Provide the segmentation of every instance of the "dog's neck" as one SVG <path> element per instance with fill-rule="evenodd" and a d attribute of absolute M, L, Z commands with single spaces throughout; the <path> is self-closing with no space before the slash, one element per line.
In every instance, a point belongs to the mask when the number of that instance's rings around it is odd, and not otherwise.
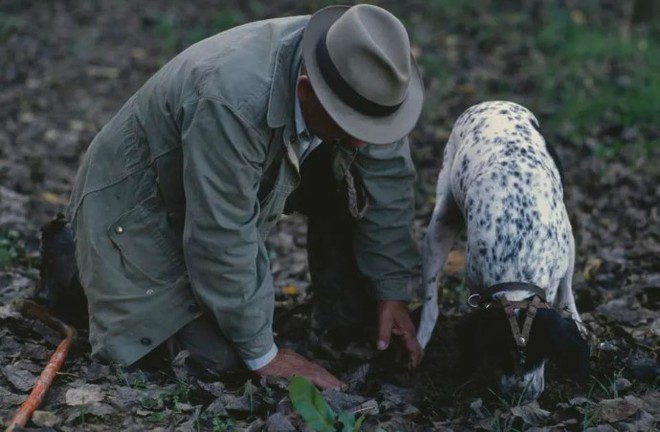
<path fill-rule="evenodd" d="M 493 285 L 477 290 L 480 296 L 484 299 L 492 298 L 493 299 L 505 298 L 511 302 L 516 302 L 528 299 L 534 296 L 538 296 L 544 303 L 546 299 L 545 290 L 535 284 L 527 282 L 505 282 Z"/>
<path fill-rule="evenodd" d="M 531 290 L 519 289 L 521 290 L 500 291 L 492 294 L 492 299 L 498 299 L 503 297 L 510 301 L 522 301 L 531 297 L 536 294 Z"/>

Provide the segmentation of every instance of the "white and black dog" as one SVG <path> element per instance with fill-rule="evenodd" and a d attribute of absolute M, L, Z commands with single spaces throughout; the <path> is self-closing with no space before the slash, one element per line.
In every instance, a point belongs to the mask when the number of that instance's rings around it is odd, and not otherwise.
<path fill-rule="evenodd" d="M 529 110 L 513 102 L 493 101 L 479 104 L 467 109 L 456 121 L 445 149 L 443 163 L 437 182 L 436 205 L 422 245 L 422 280 L 426 296 L 417 338 L 424 348 L 428 342 L 438 317 L 437 287 L 442 267 L 454 242 L 464 226 L 467 230 L 465 284 L 472 294 L 468 303 L 478 308 L 466 317 L 456 330 L 460 352 L 459 367 L 463 373 L 470 373 L 484 360 L 500 372 L 500 390 L 507 394 L 521 393 L 526 400 L 536 399 L 544 389 L 544 366 L 547 359 L 557 360 L 562 368 L 580 380 L 586 380 L 589 372 L 589 350 L 576 324 L 581 324 L 571 287 L 575 255 L 573 234 L 563 199 L 561 167 L 556 154 L 539 132 L 537 119 Z M 570 313 L 570 318 L 563 317 L 560 312 Z"/>

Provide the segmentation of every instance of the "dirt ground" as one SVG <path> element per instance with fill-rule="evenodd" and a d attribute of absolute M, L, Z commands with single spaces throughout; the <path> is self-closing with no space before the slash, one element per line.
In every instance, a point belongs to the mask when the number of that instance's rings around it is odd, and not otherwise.
<path fill-rule="evenodd" d="M 458 317 L 468 312 L 461 283 L 462 257 L 459 246 L 452 255 L 442 286 L 442 315 L 421 367 L 413 376 L 393 367 L 396 359 L 388 356 L 366 362 L 363 351 L 348 351 L 342 359 L 318 359 L 351 384 L 347 393 L 328 392 L 324 394 L 334 409 L 367 414 L 363 430 L 443 430 L 466 431 L 545 430 L 640 431 L 658 430 L 660 419 L 660 175 L 658 146 L 644 153 L 625 146 L 634 139 L 659 144 L 660 127 L 612 129 L 605 120 L 579 139 L 558 129 L 543 131 L 557 147 L 565 169 L 565 194 L 577 245 L 574 290 L 580 312 L 590 331 L 592 378 L 587 387 L 579 388 L 550 365 L 546 391 L 536 403 L 520 406 L 497 397 L 478 376 L 466 383 L 454 382 L 455 345 L 452 329 Z M 12 301 L 32 296 L 39 278 L 39 228 L 64 208 L 79 161 L 91 139 L 127 99 L 169 57 L 203 35 L 254 18 L 307 13 L 326 3 L 318 1 L 223 2 L 221 7 L 209 0 L 193 2 L 148 0 L 137 2 L 3 0 L 0 4 L 0 316 L 0 418 L 6 423 L 27 395 L 60 338 L 52 329 L 15 313 Z M 91 361 L 83 331 L 40 409 L 26 430 L 213 430 L 306 430 L 287 398 L 286 381 L 263 381 L 239 373 L 216 380 L 191 379 L 176 365 L 168 372 L 130 370 Z M 435 181 L 452 121 L 468 106 L 483 99 L 478 84 L 495 70 L 524 70 L 516 47 L 481 58 L 477 38 L 462 37 L 448 45 L 422 33 L 427 27 L 413 24 L 410 29 L 419 57 L 440 49 L 448 49 L 447 66 L 456 78 L 444 82 L 430 69 L 424 70 L 428 101 L 434 104 L 410 137 L 419 174 L 416 232 L 420 239 L 432 209 Z M 305 328 L 309 281 L 305 251 L 305 224 L 301 216 L 282 219 L 268 240 L 277 287 L 279 337 L 295 337 Z M 425 2 L 383 2 L 378 2 L 407 18 Z M 595 148 L 622 141 L 625 145 L 614 157 L 598 157 Z M 511 92 L 511 99 L 524 103 L 532 99 L 523 84 Z M 504 72 L 496 78 L 509 83 L 522 77 Z"/>

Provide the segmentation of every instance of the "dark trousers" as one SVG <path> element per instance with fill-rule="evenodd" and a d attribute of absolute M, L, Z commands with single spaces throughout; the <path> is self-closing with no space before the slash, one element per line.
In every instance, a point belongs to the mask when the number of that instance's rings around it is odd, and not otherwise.
<path fill-rule="evenodd" d="M 321 144 L 304 161 L 301 168 L 301 184 L 292 198 L 297 211 L 306 215 L 308 220 L 307 249 L 312 288 L 312 331 L 318 336 L 327 335 L 336 342 L 349 342 L 370 332 L 375 325 L 376 313 L 375 299 L 368 287 L 368 281 L 360 272 L 356 263 L 354 244 L 356 221 L 349 210 L 348 187 L 347 181 L 355 181 L 355 187 L 358 192 L 362 191 L 357 173 L 353 172 L 352 180 L 336 181 L 333 175 L 333 152 L 337 150 L 333 145 Z M 364 193 L 357 193 L 359 200 L 364 201 Z"/>

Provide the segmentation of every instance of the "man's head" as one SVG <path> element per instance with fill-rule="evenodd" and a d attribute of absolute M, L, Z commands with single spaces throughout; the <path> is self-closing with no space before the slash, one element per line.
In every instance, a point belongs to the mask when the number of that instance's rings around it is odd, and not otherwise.
<path fill-rule="evenodd" d="M 420 115 L 423 101 L 423 86 L 420 74 L 411 53 L 407 32 L 399 20 L 383 8 L 362 4 L 350 7 L 336 6 L 324 8 L 312 16 L 305 30 L 303 38 L 303 51 L 305 70 L 298 81 L 298 93 L 306 123 L 315 134 L 325 140 L 362 141 L 375 144 L 391 143 L 405 137 L 415 125 Z"/>

